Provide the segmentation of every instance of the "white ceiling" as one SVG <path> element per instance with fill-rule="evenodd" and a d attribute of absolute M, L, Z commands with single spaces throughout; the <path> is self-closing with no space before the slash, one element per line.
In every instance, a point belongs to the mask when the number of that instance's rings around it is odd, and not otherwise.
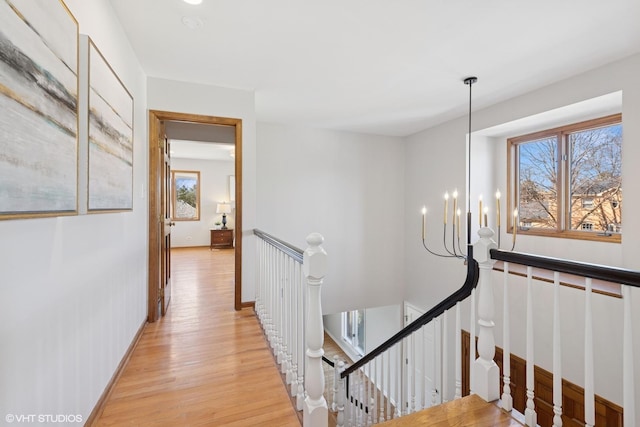
<path fill-rule="evenodd" d="M 469 88 L 461 82 L 464 77 L 477 74 L 479 81 L 473 87 L 474 109 L 481 108 L 640 51 L 640 0 L 325 0 L 204 0 L 200 6 L 189 5 L 180 0 L 110 0 L 146 73 L 151 76 L 255 91 L 257 120 L 268 122 L 293 123 L 309 126 L 387 135 L 408 135 L 449 119 L 466 115 Z M 201 27 L 192 29 L 182 23 L 184 17 Z"/>

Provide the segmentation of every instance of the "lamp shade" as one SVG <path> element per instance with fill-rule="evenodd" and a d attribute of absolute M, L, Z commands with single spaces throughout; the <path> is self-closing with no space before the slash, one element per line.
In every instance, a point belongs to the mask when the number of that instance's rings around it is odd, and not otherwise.
<path fill-rule="evenodd" d="M 231 205 L 228 203 L 218 203 L 216 213 L 221 213 L 226 214 L 231 213 Z"/>

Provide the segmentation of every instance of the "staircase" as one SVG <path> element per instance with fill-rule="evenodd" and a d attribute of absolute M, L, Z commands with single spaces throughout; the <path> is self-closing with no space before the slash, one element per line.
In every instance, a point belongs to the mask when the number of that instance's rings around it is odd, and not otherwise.
<path fill-rule="evenodd" d="M 635 385 L 631 296 L 640 285 L 640 272 L 496 250 L 492 231 L 485 227 L 480 230 L 480 240 L 466 249 L 467 278 L 461 288 L 354 364 L 337 364 L 336 381 L 326 391 L 322 365 L 323 343 L 320 289 L 326 266 L 326 253 L 321 249 L 322 238 L 315 234 L 308 239 L 310 247 L 304 252 L 258 230 L 259 284 L 256 299 L 256 311 L 277 359 L 297 401 L 297 409 L 304 412 L 304 426 L 328 426 L 329 406 L 335 411 L 336 426 L 400 425 L 466 425 L 591 426 L 637 426 Z M 613 365 L 621 367 L 619 390 L 623 403 L 618 412 L 604 408 L 595 393 L 594 343 L 606 342 L 615 333 L 623 337 L 617 349 L 606 346 L 620 360 Z M 563 343 L 562 319 L 561 274 L 583 278 L 584 288 L 578 294 L 585 314 L 577 323 L 583 338 L 579 359 L 563 365 L 562 350 L 576 351 Z M 609 292 L 614 315 L 607 315 L 607 321 L 620 317 L 619 333 L 610 330 L 595 340 L 593 290 L 597 280 L 606 281 L 618 289 Z M 442 389 L 428 383 L 425 356 L 432 349 L 426 345 L 425 328 L 437 317 L 442 325 Z M 552 323 L 547 342 L 541 346 L 551 352 L 550 381 L 546 389 L 540 389 L 534 347 L 539 313 L 550 313 L 542 323 Z M 519 323 L 526 329 L 518 334 L 524 338 L 523 374 L 513 374 L 510 325 Z M 582 398 L 565 399 L 574 389 L 563 383 L 563 368 L 574 375 L 575 366 L 582 367 Z M 463 305 L 468 308 L 470 336 L 465 343 L 466 385 L 463 381 L 462 322 Z M 496 321 L 502 322 L 502 360 L 494 361 L 496 350 Z M 538 419 L 537 405 L 548 405 L 551 414 Z M 495 277 L 494 264 L 502 261 L 503 278 Z M 534 268 L 547 270 L 549 279 L 542 279 L 533 272 Z M 496 300 L 502 304 L 502 317 L 494 316 Z M 524 274 L 509 274 L 516 264 L 523 266 Z M 521 401 L 522 417 L 513 409 Z M 463 392 L 468 386 L 472 394 L 463 398 Z M 518 388 L 522 390 L 523 396 L 511 395 Z M 544 293 L 550 294 L 545 300 L 536 300 Z M 570 404 L 563 412 L 563 401 Z M 502 298 L 495 298 L 494 293 L 502 293 Z M 569 303 L 576 304 L 573 293 Z M 517 293 L 515 302 L 509 293 Z M 522 347 L 522 339 L 514 341 Z"/>
<path fill-rule="evenodd" d="M 439 405 L 402 417 L 381 423 L 380 426 L 389 427 L 400 427 L 433 426 L 443 427 L 450 426 L 462 427 L 466 426 L 481 427 L 522 427 L 523 424 L 514 419 L 510 413 L 503 411 L 496 403 L 489 403 L 474 394 L 449 402 Z"/>

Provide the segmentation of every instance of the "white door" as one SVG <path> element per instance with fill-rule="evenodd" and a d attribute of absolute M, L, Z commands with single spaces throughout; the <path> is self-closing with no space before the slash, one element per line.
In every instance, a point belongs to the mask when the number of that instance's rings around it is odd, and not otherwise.
<path fill-rule="evenodd" d="M 430 407 L 434 403 L 440 403 L 440 387 L 439 382 L 441 377 L 440 336 L 441 338 L 440 319 L 435 319 L 415 333 L 407 342 L 406 346 L 405 371 L 406 384 L 405 391 L 405 411 L 412 412 Z M 409 304 L 405 304 L 405 327 L 425 313 Z"/>

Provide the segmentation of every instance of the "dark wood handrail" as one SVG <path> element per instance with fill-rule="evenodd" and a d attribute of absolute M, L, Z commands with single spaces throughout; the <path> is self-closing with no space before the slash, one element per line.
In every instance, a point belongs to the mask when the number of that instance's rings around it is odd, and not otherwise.
<path fill-rule="evenodd" d="M 326 363 L 333 368 L 335 367 L 335 363 L 326 357 L 324 356 L 322 356 L 322 360 L 325 364 Z"/>
<path fill-rule="evenodd" d="M 457 302 L 461 301 L 471 295 L 472 290 L 476 287 L 479 276 L 479 269 L 478 264 L 473 258 L 473 247 L 468 244 L 467 269 L 467 275 L 464 283 L 459 289 L 414 321 L 373 350 L 341 373 L 341 378 L 344 378 L 369 362 L 392 346 L 419 329 L 449 309 L 455 306 Z"/>
<path fill-rule="evenodd" d="M 277 248 L 288 255 L 296 261 L 301 264 L 303 263 L 303 255 L 304 251 L 296 247 L 273 236 L 258 229 L 253 229 L 254 234 L 273 246 Z"/>
<path fill-rule="evenodd" d="M 512 252 L 496 249 L 491 249 L 490 254 L 492 259 L 517 264 L 570 274 L 636 287 L 640 287 L 640 271 L 586 263 L 556 258 L 516 252 Z"/>

